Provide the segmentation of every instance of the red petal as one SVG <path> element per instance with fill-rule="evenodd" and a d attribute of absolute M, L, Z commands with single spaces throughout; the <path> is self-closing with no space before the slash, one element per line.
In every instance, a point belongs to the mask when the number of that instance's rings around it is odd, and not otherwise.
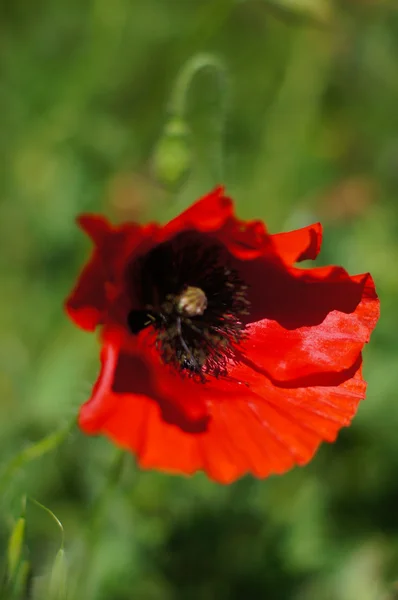
<path fill-rule="evenodd" d="M 275 249 L 267 232 L 264 225 L 261 221 L 242 221 L 234 216 L 234 208 L 232 200 L 224 195 L 224 187 L 216 187 L 212 192 L 196 202 L 190 207 L 170 222 L 160 231 L 158 241 L 163 241 L 172 237 L 182 231 L 194 230 L 209 234 L 224 245 L 237 258 L 243 260 L 250 260 L 268 254 L 275 255 Z"/>
<path fill-rule="evenodd" d="M 112 227 L 109 223 L 106 218 L 101 215 L 89 214 L 82 214 L 77 218 L 77 222 L 81 228 L 92 240 L 96 245 L 98 245 L 103 242 L 106 236 L 112 231 Z"/>
<path fill-rule="evenodd" d="M 378 311 L 373 310 L 378 304 L 373 282 L 369 274 L 350 276 L 343 268 L 334 266 L 311 269 L 301 269 L 287 266 L 263 259 L 260 259 L 237 264 L 243 279 L 249 287 L 249 298 L 251 303 L 250 314 L 250 323 L 266 319 L 275 320 L 287 329 L 293 329 L 299 327 L 316 325 L 322 322 L 331 311 L 336 310 L 348 314 L 355 312 L 360 302 L 365 299 L 373 305 L 369 322 L 374 325 Z"/>
<path fill-rule="evenodd" d="M 310 460 L 322 440 L 333 441 L 340 428 L 349 424 L 365 391 L 365 385 L 361 378 L 359 361 L 352 371 L 346 373 L 347 380 L 337 386 L 328 387 L 322 386 L 284 388 L 273 385 L 268 379 L 242 365 L 236 366 L 233 374 L 236 379 L 215 381 L 204 385 L 185 379 L 185 389 L 173 390 L 173 394 L 181 397 L 181 405 L 200 395 L 211 409 L 211 418 L 205 426 L 196 430 L 183 429 L 178 422 L 166 420 L 162 405 L 164 398 L 160 396 L 143 362 L 134 366 L 130 356 L 118 355 L 117 345 L 105 344 L 102 354 L 102 370 L 91 399 L 81 408 L 79 424 L 86 433 L 104 433 L 119 445 L 135 453 L 142 467 L 187 474 L 203 469 L 213 480 L 227 484 L 249 471 L 259 478 L 274 473 L 283 473 L 296 464 L 304 464 Z M 249 384 L 238 383 L 239 378 Z"/>
<path fill-rule="evenodd" d="M 290 381 L 316 375 L 328 376 L 316 382 L 332 384 L 339 382 L 340 372 L 352 366 L 367 342 L 379 316 L 379 305 L 372 278 L 367 274 L 350 277 L 344 270 L 330 267 L 305 271 L 294 270 L 295 277 L 286 277 L 282 280 L 269 280 L 270 290 L 264 304 L 270 303 L 263 309 L 270 317 L 248 325 L 248 336 L 242 347 L 242 354 L 251 362 L 252 366 L 276 381 Z"/>
<path fill-rule="evenodd" d="M 296 464 L 303 465 L 310 460 L 323 440 L 334 441 L 340 428 L 349 424 L 357 409 L 358 404 L 365 394 L 365 384 L 361 377 L 360 366 L 356 365 L 356 372 L 353 368 L 350 378 L 339 386 L 327 387 L 320 386 L 284 389 L 273 385 L 264 377 L 252 372 L 248 378 L 248 370 L 242 367 L 236 369 L 236 376 L 242 375 L 243 380 L 250 379 L 250 392 L 213 403 L 212 416 L 208 431 L 200 439 L 201 449 L 205 459 L 203 468 L 211 478 L 223 483 L 228 483 L 248 472 L 262 478 L 274 473 L 283 473 Z"/>
<path fill-rule="evenodd" d="M 233 215 L 233 205 L 232 200 L 224 195 L 224 187 L 218 186 L 210 193 L 200 199 L 166 225 L 163 230 L 165 237 L 169 237 L 181 231 L 192 229 L 205 232 L 211 232 L 216 231 L 221 228 L 226 221 Z"/>
<path fill-rule="evenodd" d="M 134 223 L 127 223 L 117 227 L 112 227 L 106 219 L 97 215 L 81 215 L 78 219 L 78 223 L 94 242 L 95 246 L 90 259 L 83 269 L 79 276 L 76 284 L 65 304 L 66 312 L 77 325 L 85 330 L 92 331 L 109 317 L 109 293 L 116 297 L 119 292 L 118 288 L 120 280 L 120 291 L 124 292 L 123 276 L 126 263 L 139 245 L 145 240 L 152 237 L 152 233 L 158 227 L 150 225 L 144 228 Z"/>
<path fill-rule="evenodd" d="M 160 233 L 163 241 L 184 230 L 194 229 L 206 233 L 211 233 L 223 244 L 228 248 L 232 255 L 241 260 L 251 260 L 263 256 L 272 256 L 274 260 L 280 257 L 285 262 L 289 264 L 302 260 L 315 258 L 319 252 L 322 238 L 322 226 L 318 223 L 295 231 L 273 235 L 268 234 L 264 224 L 260 221 L 242 221 L 235 216 L 232 200 L 224 195 L 224 188 L 220 186 L 194 204 L 165 226 Z"/>
<path fill-rule="evenodd" d="M 125 283 L 122 279 L 127 262 L 131 261 L 138 249 L 142 252 L 148 251 L 153 245 L 169 239 L 182 231 L 196 230 L 214 237 L 227 247 L 234 256 L 245 261 L 268 254 L 274 256 L 275 250 L 263 224 L 259 221 L 245 222 L 239 220 L 234 216 L 232 200 L 224 196 L 223 187 L 219 187 L 193 205 L 176 218 L 162 228 L 152 224 L 142 227 L 130 222 L 114 227 L 103 216 L 87 214 L 81 215 L 78 220 L 80 226 L 91 238 L 95 245 L 95 249 L 89 261 L 82 271 L 75 287 L 66 302 L 66 311 L 73 321 L 82 328 L 91 331 L 98 325 L 110 320 L 118 322 L 124 309 L 114 303 L 112 299 L 124 297 Z M 111 289 L 112 298 L 107 297 Z"/>
<path fill-rule="evenodd" d="M 171 473 L 178 473 L 191 474 L 201 468 L 201 459 L 197 442 L 198 434 L 189 433 L 172 424 L 167 423 L 163 419 L 159 406 L 147 396 L 136 396 L 131 403 L 132 398 L 124 397 L 116 400 L 120 403 L 117 409 L 106 423 L 102 432 L 109 436 L 116 444 L 136 454 L 138 462 L 142 468 L 155 468 Z"/>
<path fill-rule="evenodd" d="M 94 250 L 91 258 L 82 271 L 74 288 L 66 301 L 65 306 L 66 311 L 70 318 L 81 328 L 88 331 L 93 331 L 101 321 L 106 305 L 106 296 L 104 284 L 105 280 L 105 276 L 102 262 L 98 255 L 98 251 Z"/>
<path fill-rule="evenodd" d="M 320 223 L 315 224 L 293 231 L 270 235 L 277 252 L 286 263 L 289 264 L 309 259 L 314 260 L 317 256 L 320 250 L 322 241 L 322 227 Z"/>
<path fill-rule="evenodd" d="M 217 234 L 217 238 L 226 246 L 231 254 L 236 258 L 242 261 L 250 261 L 260 257 L 267 257 L 273 260 L 278 258 L 275 254 L 275 249 L 267 232 L 264 224 L 260 221 L 241 221 L 233 216 Z"/>
<path fill-rule="evenodd" d="M 232 255 L 241 260 L 251 260 L 263 256 L 272 257 L 277 260 L 280 256 L 287 264 L 306 259 L 314 259 L 319 252 L 322 239 L 322 226 L 318 223 L 295 231 L 272 235 L 268 234 L 263 222 L 257 220 L 249 221 L 242 221 L 235 216 L 232 200 L 224 195 L 224 188 L 220 186 L 194 204 L 165 226 L 161 233 L 162 239 L 166 239 L 183 230 L 193 229 L 206 233 L 211 233 L 228 248 Z"/>
<path fill-rule="evenodd" d="M 305 465 L 314 455 L 321 441 L 334 441 L 339 430 L 344 426 L 348 426 L 356 412 L 360 400 L 365 396 L 366 384 L 361 378 L 360 358 L 356 365 L 346 374 L 347 380 L 337 386 L 326 387 L 322 386 L 283 388 L 273 385 L 264 377 L 241 366 L 236 368 L 235 374 L 250 382 L 250 389 L 254 395 L 250 403 L 237 397 L 236 402 L 227 402 L 215 405 L 214 417 L 209 428 L 209 435 L 218 428 L 217 437 L 221 436 L 222 427 L 235 442 L 235 454 L 239 454 L 241 462 L 245 459 L 246 469 L 259 477 L 264 477 L 272 473 L 283 473 L 295 464 Z M 232 469 L 223 473 L 218 473 L 218 465 L 214 464 L 209 474 L 219 481 L 224 473 L 229 481 L 235 477 Z M 214 437 L 214 446 L 218 443 Z"/>
<path fill-rule="evenodd" d="M 104 336 L 105 340 L 101 355 L 102 368 L 90 400 L 82 407 L 80 416 L 81 424 L 84 429 L 101 426 L 105 405 L 105 414 L 107 414 L 107 406 L 116 398 L 129 397 L 134 408 L 134 397 L 139 396 L 145 396 L 158 405 L 162 413 L 163 420 L 177 424 L 180 428 L 190 432 L 201 431 L 206 428 L 209 415 L 207 405 L 202 394 L 202 389 L 200 385 L 193 386 L 190 380 L 172 372 L 170 368 L 162 364 L 148 343 L 146 332 L 137 337 L 127 336 L 105 332 Z M 119 350 L 126 338 L 130 343 L 128 349 Z"/>
<path fill-rule="evenodd" d="M 100 322 L 106 305 L 106 296 L 104 284 L 105 279 L 104 266 L 96 248 L 92 253 L 90 259 L 83 269 L 74 288 L 65 303 L 65 309 L 70 318 L 81 328 L 88 331 L 93 331 Z M 104 217 L 97 215 L 84 214 L 78 217 L 77 221 L 81 228 L 89 235 L 96 245 L 102 243 L 107 235 L 111 230 L 111 226 Z"/>

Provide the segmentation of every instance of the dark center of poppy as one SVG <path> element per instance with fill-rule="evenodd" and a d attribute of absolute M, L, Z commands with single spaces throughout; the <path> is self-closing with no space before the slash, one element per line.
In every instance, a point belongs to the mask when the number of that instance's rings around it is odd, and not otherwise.
<path fill-rule="evenodd" d="M 207 375 L 226 376 L 228 361 L 235 360 L 236 347 L 244 336 L 245 326 L 242 319 L 248 312 L 247 288 L 235 269 L 231 268 L 231 257 L 225 248 L 217 242 L 196 232 L 188 231 L 177 235 L 169 241 L 159 244 L 144 255 L 133 261 L 128 270 L 128 286 L 141 308 L 128 313 L 128 325 L 131 333 L 137 334 L 145 327 L 152 326 L 156 333 L 156 345 L 163 361 L 179 370 L 181 374 L 188 374 L 203 382 Z"/>

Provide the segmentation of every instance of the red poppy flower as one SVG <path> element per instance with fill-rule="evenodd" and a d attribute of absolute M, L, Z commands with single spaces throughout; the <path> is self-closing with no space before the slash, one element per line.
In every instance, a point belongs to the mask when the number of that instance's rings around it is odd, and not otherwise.
<path fill-rule="evenodd" d="M 88 434 L 105 434 L 120 446 L 135 452 L 142 467 L 189 474 L 201 469 L 217 482 L 230 482 L 248 471 L 260 478 L 309 462 L 322 440 L 333 441 L 341 427 L 348 426 L 367 387 L 361 376 L 361 351 L 378 319 L 379 303 L 370 274 L 351 276 L 341 267 L 324 267 L 304 270 L 293 266 L 296 261 L 316 258 L 321 244 L 321 226 L 317 224 L 292 232 L 270 235 L 260 221 L 242 222 L 234 216 L 233 203 L 219 187 L 166 225 L 125 223 L 114 227 L 102 216 L 82 215 L 78 222 L 94 243 L 94 250 L 65 306 L 69 316 L 78 326 L 89 331 L 101 326 L 101 370 L 90 399 L 80 408 L 79 425 Z"/>

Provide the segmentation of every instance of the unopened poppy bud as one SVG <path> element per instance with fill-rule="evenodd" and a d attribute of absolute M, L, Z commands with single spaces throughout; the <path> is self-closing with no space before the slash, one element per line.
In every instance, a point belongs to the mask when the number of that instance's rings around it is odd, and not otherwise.
<path fill-rule="evenodd" d="M 190 133 L 188 126 L 182 119 L 175 117 L 166 124 L 164 131 L 155 149 L 152 161 L 153 174 L 157 181 L 166 186 L 172 188 L 178 185 L 181 181 L 189 172 L 192 162 L 192 154 L 189 141 Z"/>

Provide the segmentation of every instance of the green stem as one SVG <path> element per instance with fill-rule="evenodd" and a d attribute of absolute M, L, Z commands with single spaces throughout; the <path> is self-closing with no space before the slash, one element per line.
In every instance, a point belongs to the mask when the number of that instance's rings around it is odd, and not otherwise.
<path fill-rule="evenodd" d="M 213 70 L 216 75 L 222 101 L 220 112 L 224 116 L 226 111 L 227 99 L 226 91 L 228 86 L 228 82 L 227 71 L 222 61 L 215 56 L 207 53 L 201 53 L 194 56 L 189 60 L 185 64 L 178 75 L 172 92 L 169 104 L 169 111 L 171 115 L 185 120 L 187 109 L 188 101 L 187 101 L 190 88 L 194 79 L 199 72 L 208 69 Z"/>
<path fill-rule="evenodd" d="M 127 455 L 125 451 L 118 449 L 110 467 L 107 480 L 103 490 L 94 503 L 91 513 L 91 517 L 89 525 L 89 537 L 92 542 L 94 537 L 97 538 L 102 520 L 105 515 L 109 498 L 119 481 L 125 462 Z"/>
<path fill-rule="evenodd" d="M 110 497 L 120 479 L 127 455 L 126 451 L 118 450 L 109 469 L 108 476 L 104 488 L 94 502 L 90 512 L 90 517 L 85 530 L 84 551 L 84 558 L 81 563 L 83 568 L 77 578 L 76 597 L 85 598 L 90 598 L 90 593 L 91 575 L 95 557 L 95 552 L 99 539 L 103 523 L 105 519 Z"/>
<path fill-rule="evenodd" d="M 212 169 L 216 165 L 217 174 L 214 178 L 220 181 L 223 179 L 222 148 L 222 141 L 224 132 L 228 103 L 228 77 L 227 70 L 223 62 L 217 57 L 211 54 L 205 53 L 199 53 L 186 62 L 180 71 L 176 79 L 171 95 L 168 107 L 170 118 L 184 122 L 188 122 L 189 94 L 195 79 L 201 72 L 209 70 L 214 73 L 215 78 L 218 89 L 219 102 L 217 114 L 212 122 L 211 129 L 212 133 L 217 141 L 217 147 L 216 156 L 212 156 Z"/>
<path fill-rule="evenodd" d="M 49 435 L 35 443 L 25 448 L 10 460 L 3 470 L 2 474 L 0 476 L 0 494 L 4 489 L 5 487 L 15 474 L 19 470 L 26 464 L 41 457 L 45 454 L 53 450 L 61 444 L 67 437 L 77 421 L 73 419 L 74 420 L 65 427 L 58 431 Z"/>

